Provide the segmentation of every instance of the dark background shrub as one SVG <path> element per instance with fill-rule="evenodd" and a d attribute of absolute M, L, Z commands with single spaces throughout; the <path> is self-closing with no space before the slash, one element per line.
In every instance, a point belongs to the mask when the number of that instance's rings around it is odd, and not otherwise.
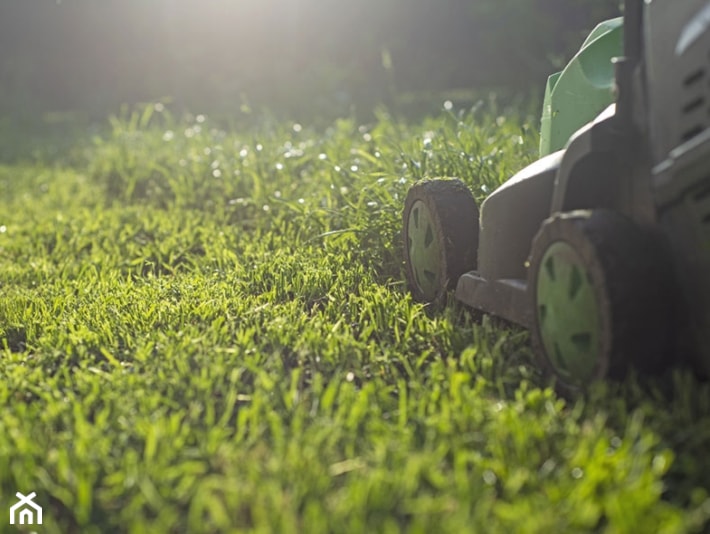
<path fill-rule="evenodd" d="M 246 102 L 297 116 L 327 110 L 367 109 L 405 94 L 424 94 L 464 88 L 504 89 L 518 92 L 541 91 L 546 77 L 572 55 L 588 31 L 600 20 L 619 14 L 618 0 L 367 0 L 352 2 L 339 0 L 5 0 L 0 7 L 0 112 L 17 116 L 50 111 L 82 110 L 92 116 L 104 116 L 121 104 L 168 98 L 181 106 L 229 113 Z"/>

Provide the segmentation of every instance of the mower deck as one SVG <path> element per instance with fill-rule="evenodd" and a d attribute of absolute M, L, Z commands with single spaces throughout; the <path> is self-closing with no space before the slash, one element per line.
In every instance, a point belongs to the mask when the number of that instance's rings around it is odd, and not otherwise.
<path fill-rule="evenodd" d="M 527 284 L 525 280 L 517 279 L 502 279 L 490 281 L 483 278 L 476 271 L 471 271 L 462 275 L 458 280 L 455 295 L 456 299 L 471 307 L 506 319 L 527 328 L 531 327 L 533 323 L 532 311 L 527 293 Z"/>

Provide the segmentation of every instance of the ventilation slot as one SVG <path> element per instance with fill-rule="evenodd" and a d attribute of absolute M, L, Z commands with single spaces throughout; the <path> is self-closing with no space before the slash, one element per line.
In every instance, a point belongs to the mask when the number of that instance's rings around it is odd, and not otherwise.
<path fill-rule="evenodd" d="M 705 97 L 701 96 L 686 104 L 683 108 L 683 113 L 687 114 L 692 113 L 702 107 L 705 102 Z"/>
<path fill-rule="evenodd" d="M 695 126 L 690 129 L 685 131 L 682 135 L 681 138 L 683 142 L 687 141 L 691 139 L 699 134 L 703 131 L 703 127 L 699 126 Z"/>
<path fill-rule="evenodd" d="M 706 73 L 703 68 L 698 68 L 686 76 L 683 81 L 683 87 L 685 96 L 684 103 L 681 108 L 681 123 L 683 126 L 681 132 L 681 141 L 684 142 L 689 140 L 701 133 L 706 128 L 706 118 L 705 113 L 707 106 L 707 98 L 705 85 Z"/>
<path fill-rule="evenodd" d="M 683 83 L 685 87 L 689 87 L 702 81 L 705 75 L 704 69 L 699 68 L 684 79 Z"/>

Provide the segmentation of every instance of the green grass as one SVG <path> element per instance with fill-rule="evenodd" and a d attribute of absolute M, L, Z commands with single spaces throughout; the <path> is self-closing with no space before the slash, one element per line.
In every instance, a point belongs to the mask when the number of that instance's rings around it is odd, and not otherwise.
<path fill-rule="evenodd" d="M 113 119 L 109 133 L 54 157 L 0 167 L 0 481 L 0 531 L 9 531 L 7 511 L 17 491 L 36 491 L 46 517 L 40 532 L 449 532 L 697 532 L 710 525 L 709 475 L 710 389 L 679 370 L 661 380 L 598 385 L 584 399 L 560 400 L 533 364 L 527 334 L 484 317 L 481 323 L 455 303 L 433 316 L 409 297 L 401 281 L 400 210 L 409 184 L 424 176 L 455 175 L 468 182 L 478 200 L 536 155 L 536 121 L 507 113 L 507 120 L 486 106 L 465 112 L 451 111 L 417 124 L 402 124 L 380 111 L 377 121 L 365 128 L 346 118 L 319 132 L 265 117 L 241 116 L 225 131 L 208 117 L 178 119 L 151 107 Z"/>

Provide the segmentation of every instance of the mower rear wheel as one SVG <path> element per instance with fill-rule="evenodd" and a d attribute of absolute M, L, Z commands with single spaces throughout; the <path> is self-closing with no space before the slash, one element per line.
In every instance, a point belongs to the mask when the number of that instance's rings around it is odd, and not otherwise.
<path fill-rule="evenodd" d="M 403 232 L 405 273 L 408 285 L 415 298 L 419 301 L 436 305 L 443 304 L 447 290 L 454 288 L 459 277 L 467 271 L 475 269 L 479 229 L 479 215 L 478 208 L 469 188 L 458 179 L 437 179 L 421 181 L 408 190 L 403 213 Z"/>
<path fill-rule="evenodd" d="M 659 367 L 670 340 L 669 313 L 671 302 L 671 277 L 669 268 L 657 241 L 622 215 L 607 209 L 560 214 L 546 220 L 533 241 L 529 265 L 528 290 L 531 294 L 534 318 L 531 333 L 532 344 L 542 366 L 556 376 L 563 386 L 578 389 L 595 380 L 607 377 L 622 377 L 632 364 L 644 371 L 653 371 Z"/>

